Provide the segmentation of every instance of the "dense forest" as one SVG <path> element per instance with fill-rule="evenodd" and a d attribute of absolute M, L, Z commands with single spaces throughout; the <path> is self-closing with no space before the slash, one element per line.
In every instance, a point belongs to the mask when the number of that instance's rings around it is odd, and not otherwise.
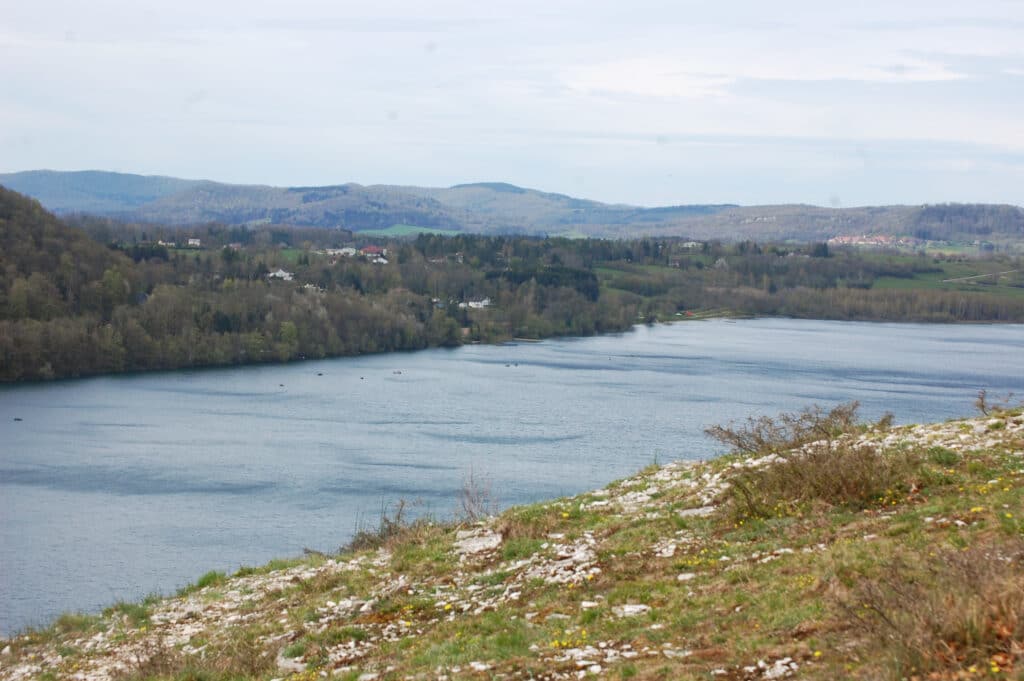
<path fill-rule="evenodd" d="M 987 260 L 834 250 L 824 243 L 797 246 L 683 241 L 676 239 L 611 240 L 459 235 L 422 235 L 412 240 L 381 242 L 364 254 L 346 246 L 367 246 L 345 231 L 267 225 L 256 229 L 214 224 L 184 229 L 87 218 L 64 222 L 43 209 L 37 202 L 0 187 L 0 380 L 19 381 L 115 372 L 292 360 L 559 335 L 583 335 L 626 329 L 635 323 L 671 320 L 706 314 L 764 314 L 836 319 L 877 319 L 908 321 L 1024 321 L 1024 286 L 1020 258 L 990 256 Z M 1010 273 L 945 284 L 947 276 L 978 271 Z"/>

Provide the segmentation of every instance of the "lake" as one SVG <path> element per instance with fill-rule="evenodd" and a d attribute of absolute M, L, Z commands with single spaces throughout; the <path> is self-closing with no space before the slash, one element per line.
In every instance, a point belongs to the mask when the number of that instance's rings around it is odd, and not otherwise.
<path fill-rule="evenodd" d="M 46 623 L 63 610 L 97 611 L 119 599 L 136 600 L 153 592 L 170 593 L 212 568 L 227 571 L 301 553 L 306 548 L 334 551 L 360 526 L 374 525 L 383 505 L 406 499 L 416 512 L 449 518 L 456 510 L 462 481 L 470 473 L 487 479 L 499 504 L 506 506 L 597 488 L 659 460 L 708 458 L 721 449 L 703 436 L 704 427 L 752 416 L 859 399 L 865 419 L 892 411 L 900 422 L 930 421 L 971 414 L 978 389 L 986 388 L 991 396 L 1024 392 L 1024 326 L 914 325 L 759 319 L 734 321 L 719 320 L 644 327 L 619 335 L 213 370 L 172 372 L 0 387 L 0 633 Z"/>

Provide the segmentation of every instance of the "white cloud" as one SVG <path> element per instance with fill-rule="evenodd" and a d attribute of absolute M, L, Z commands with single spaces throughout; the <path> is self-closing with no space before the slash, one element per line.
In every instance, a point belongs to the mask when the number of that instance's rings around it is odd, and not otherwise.
<path fill-rule="evenodd" d="M 564 72 L 563 80 L 570 89 L 593 94 L 622 94 L 664 98 L 695 98 L 725 95 L 725 87 L 735 81 L 734 77 L 688 72 L 685 65 L 661 57 L 627 59 L 585 66 L 571 67 Z"/>
<path fill-rule="evenodd" d="M 844 63 L 834 58 L 808 56 L 806 60 L 794 59 L 787 55 L 766 55 L 761 61 L 748 54 L 749 60 L 732 59 L 729 63 L 712 58 L 702 59 L 687 55 L 676 58 L 652 56 L 569 67 L 563 71 L 562 80 L 569 89 L 589 94 L 630 95 L 659 98 L 698 98 L 727 96 L 730 86 L 741 80 L 807 81 L 844 80 L 883 83 L 935 82 L 961 79 L 967 77 L 938 62 L 894 54 L 890 63 Z M 702 73 L 698 70 L 710 66 L 722 68 L 725 73 Z"/>

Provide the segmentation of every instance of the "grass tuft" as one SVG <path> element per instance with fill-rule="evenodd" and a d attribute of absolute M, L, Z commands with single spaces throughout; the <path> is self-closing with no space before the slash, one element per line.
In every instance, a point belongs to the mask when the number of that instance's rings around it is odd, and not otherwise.
<path fill-rule="evenodd" d="M 389 505 L 382 505 L 379 520 L 376 528 L 362 527 L 358 528 L 351 540 L 339 549 L 339 554 L 349 554 L 367 550 L 374 550 L 384 546 L 402 543 L 404 538 L 422 531 L 434 525 L 433 521 L 428 517 L 421 517 L 415 520 L 410 519 L 407 512 L 409 504 L 406 500 L 401 499 L 394 506 L 393 510 L 389 512 Z"/>
<path fill-rule="evenodd" d="M 199 577 L 197 581 L 184 587 L 178 591 L 178 596 L 185 596 L 193 593 L 207 587 L 223 584 L 227 579 L 227 575 L 222 572 L 212 570 Z"/>
<path fill-rule="evenodd" d="M 149 623 L 150 611 L 148 604 L 144 603 L 132 603 L 120 601 L 103 611 L 104 617 L 110 617 L 116 615 L 121 615 L 126 620 L 128 624 L 134 627 L 138 627 Z"/>

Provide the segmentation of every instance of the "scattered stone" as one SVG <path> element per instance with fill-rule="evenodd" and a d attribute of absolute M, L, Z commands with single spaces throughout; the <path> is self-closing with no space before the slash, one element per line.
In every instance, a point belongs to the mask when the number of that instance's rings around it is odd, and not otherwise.
<path fill-rule="evenodd" d="M 662 654 L 667 657 L 671 659 L 682 659 L 690 656 L 692 653 L 691 651 L 683 650 L 676 650 L 667 648 L 667 649 L 662 650 Z"/>
<path fill-rule="evenodd" d="M 625 605 L 615 606 L 612 609 L 613 613 L 620 617 L 628 617 L 637 616 L 648 612 L 651 610 L 650 606 L 642 604 L 623 604 Z"/>
<path fill-rule="evenodd" d="M 758 661 L 758 667 L 761 671 L 761 675 L 763 679 L 780 679 L 792 676 L 798 669 L 798 665 L 790 658 L 786 657 L 775 661 L 769 665 L 763 661 Z"/>
<path fill-rule="evenodd" d="M 461 558 L 494 550 L 500 547 L 502 542 L 501 535 L 488 529 L 476 529 L 478 530 L 461 531 L 457 533 L 454 548 Z"/>
<path fill-rule="evenodd" d="M 306 667 L 306 664 L 295 659 L 284 658 L 282 649 L 278 654 L 276 660 L 276 664 L 279 670 L 291 673 L 297 673 L 305 671 Z"/>
<path fill-rule="evenodd" d="M 696 508 L 685 509 L 677 511 L 677 515 L 681 517 L 702 517 L 710 515 L 715 511 L 715 507 L 710 505 Z"/>

